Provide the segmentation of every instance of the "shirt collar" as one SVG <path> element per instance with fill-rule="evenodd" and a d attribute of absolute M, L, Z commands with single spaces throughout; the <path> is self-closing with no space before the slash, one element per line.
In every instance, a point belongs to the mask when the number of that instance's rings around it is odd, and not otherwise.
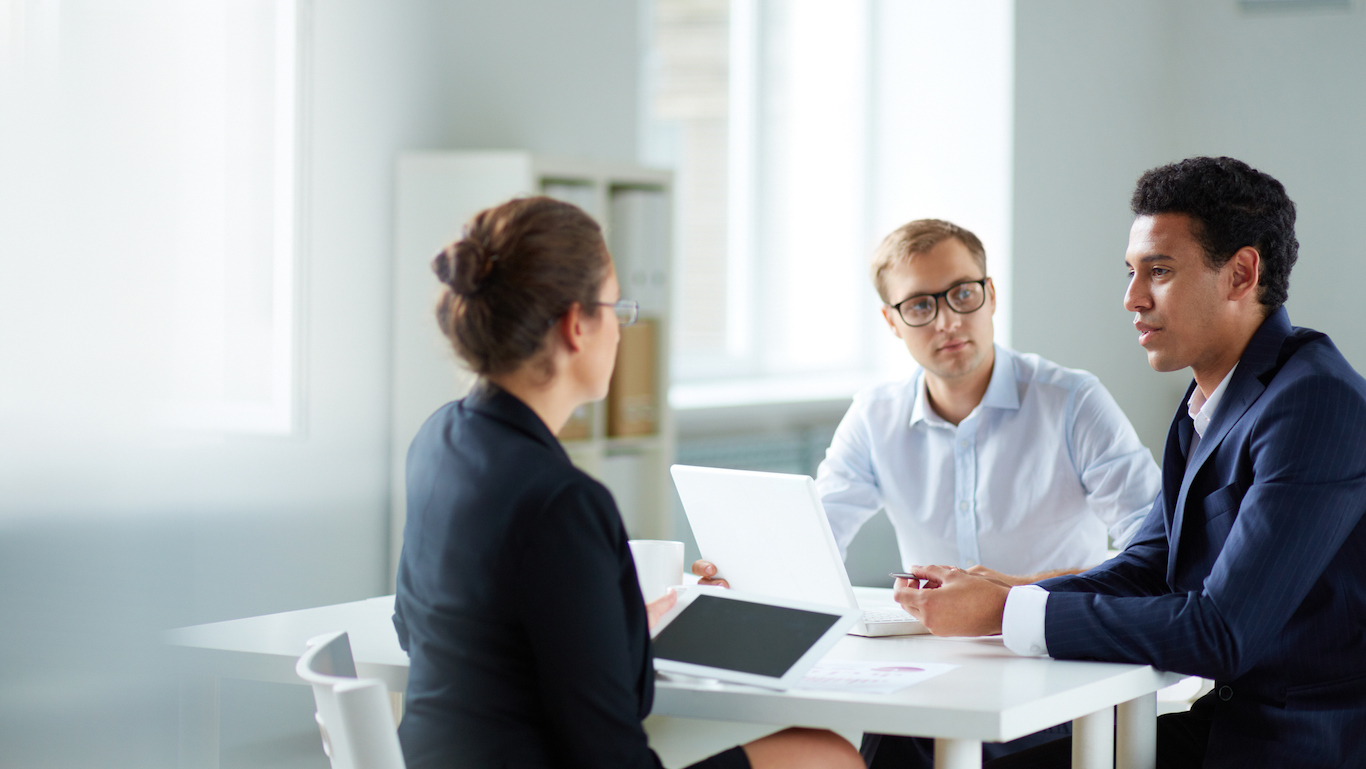
<path fill-rule="evenodd" d="M 1190 396 L 1188 404 L 1188 413 L 1193 421 L 1195 431 L 1201 438 L 1210 424 L 1222 397 L 1239 364 L 1234 365 L 1210 395 L 1206 399 L 1198 385 Z"/>
<path fill-rule="evenodd" d="M 987 407 L 1018 410 L 1020 406 L 1019 395 L 1015 374 L 1014 355 L 1011 351 L 995 344 L 993 370 L 988 387 L 978 408 Z M 909 424 L 912 428 L 920 421 L 936 425 L 951 425 L 930 408 L 925 375 L 923 368 L 917 371 L 914 383 L 915 396 L 911 411 Z"/>
<path fill-rule="evenodd" d="M 912 405 L 910 423 L 911 428 L 921 421 L 934 425 L 947 424 L 942 418 L 929 407 L 927 387 L 924 370 L 919 368 L 916 373 L 913 384 L 915 391 L 914 401 Z"/>
<path fill-rule="evenodd" d="M 1016 379 L 1014 353 L 996 344 L 994 348 L 994 366 L 992 376 L 987 390 L 980 405 L 988 407 L 1017 410 L 1020 408 L 1019 393 Z"/>

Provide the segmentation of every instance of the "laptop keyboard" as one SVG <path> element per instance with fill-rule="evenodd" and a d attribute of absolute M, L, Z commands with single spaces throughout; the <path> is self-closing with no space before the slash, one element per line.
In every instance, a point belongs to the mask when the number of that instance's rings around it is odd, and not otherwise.
<path fill-rule="evenodd" d="M 917 621 L 913 616 L 903 610 L 895 609 L 890 610 L 865 610 L 863 613 L 863 622 L 868 623 L 901 622 L 912 622 Z"/>

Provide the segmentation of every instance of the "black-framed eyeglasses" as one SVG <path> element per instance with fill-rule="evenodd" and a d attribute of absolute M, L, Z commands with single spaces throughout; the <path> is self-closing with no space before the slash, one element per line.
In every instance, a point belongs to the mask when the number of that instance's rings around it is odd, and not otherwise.
<path fill-rule="evenodd" d="M 924 326 L 934 321 L 938 316 L 939 299 L 943 298 L 949 308 L 960 315 L 974 312 L 984 306 L 986 295 L 985 286 L 990 277 L 977 280 L 960 282 L 941 292 L 913 295 L 895 304 L 889 306 L 897 311 L 903 322 L 912 327 Z"/>
<path fill-rule="evenodd" d="M 618 323 L 623 327 L 632 325 L 637 321 L 639 312 L 638 300 L 627 300 L 623 299 L 615 303 L 597 302 L 596 306 L 605 306 L 612 307 Z"/>

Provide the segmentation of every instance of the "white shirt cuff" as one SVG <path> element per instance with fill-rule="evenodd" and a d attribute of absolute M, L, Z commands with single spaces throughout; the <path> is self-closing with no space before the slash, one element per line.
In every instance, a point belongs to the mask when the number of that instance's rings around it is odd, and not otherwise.
<path fill-rule="evenodd" d="M 1045 620 L 1048 592 L 1037 585 L 1025 585 L 1010 588 L 1004 610 L 1002 622 L 1002 633 L 1005 646 L 1013 652 L 1023 656 L 1048 656 L 1045 634 Z"/>

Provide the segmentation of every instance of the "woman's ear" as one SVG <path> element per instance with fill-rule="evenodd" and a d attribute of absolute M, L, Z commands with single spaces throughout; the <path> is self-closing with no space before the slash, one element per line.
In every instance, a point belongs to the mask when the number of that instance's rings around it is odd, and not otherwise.
<path fill-rule="evenodd" d="M 555 326 L 557 333 L 565 344 L 568 351 L 573 352 L 579 352 L 583 346 L 583 339 L 585 330 L 581 307 L 580 303 L 575 302 L 570 307 L 568 311 L 557 321 Z"/>

